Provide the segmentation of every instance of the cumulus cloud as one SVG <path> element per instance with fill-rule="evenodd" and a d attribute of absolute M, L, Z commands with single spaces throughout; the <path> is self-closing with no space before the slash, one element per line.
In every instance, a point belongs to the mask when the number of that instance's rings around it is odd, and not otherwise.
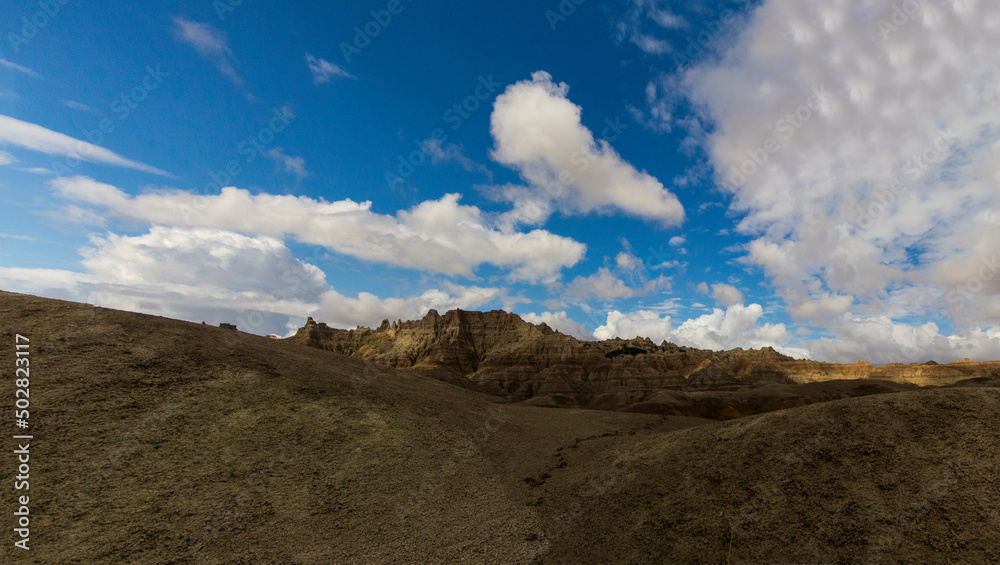
<path fill-rule="evenodd" d="M 677 198 L 652 176 L 635 168 L 621 157 L 606 140 L 595 140 L 594 134 L 581 123 L 581 109 L 567 98 L 569 87 L 563 83 L 554 83 L 548 73 L 538 70 L 529 81 L 522 81 L 510 86 L 497 98 L 491 118 L 491 131 L 496 145 L 491 156 L 498 162 L 516 169 L 529 184 L 521 190 L 508 192 L 516 200 L 525 199 L 538 209 L 577 213 L 614 210 L 669 226 L 680 224 L 684 218 L 684 210 Z"/>
<path fill-rule="evenodd" d="M 730 285 L 721 283 L 711 285 L 710 291 L 707 283 L 703 283 L 698 287 L 701 292 L 711 295 L 718 305 L 724 307 L 728 307 L 736 305 L 742 305 L 744 301 L 743 293 L 738 289 Z"/>
<path fill-rule="evenodd" d="M 565 311 L 557 312 L 543 312 L 539 314 L 534 313 L 520 314 L 521 319 L 534 324 L 540 324 L 544 323 L 553 329 L 568 335 L 584 340 L 593 340 L 594 336 L 584 325 L 569 318 Z"/>
<path fill-rule="evenodd" d="M 234 68 L 236 61 L 228 44 L 228 39 L 222 31 L 206 23 L 194 22 L 178 17 L 174 17 L 174 34 L 177 40 L 187 44 L 194 48 L 199 55 L 213 63 L 221 73 L 230 79 L 236 84 L 243 84 L 243 80 L 238 74 Z"/>
<path fill-rule="evenodd" d="M 510 269 L 513 277 L 526 280 L 551 282 L 558 279 L 561 269 L 576 264 L 587 249 L 579 242 L 541 230 L 526 232 L 502 232 L 491 225 L 477 207 L 459 205 L 460 194 L 448 194 L 437 200 L 426 201 L 393 216 L 372 213 L 370 202 L 357 203 L 349 199 L 333 202 L 289 195 L 255 194 L 232 187 L 223 188 L 219 195 L 203 196 L 176 190 L 162 190 L 131 196 L 112 186 L 83 177 L 53 179 L 51 186 L 64 197 L 102 208 L 114 215 L 162 225 L 182 227 L 209 227 L 256 235 L 290 236 L 303 243 L 321 246 L 362 259 L 398 266 L 441 273 L 472 276 L 475 268 L 484 263 Z"/>
<path fill-rule="evenodd" d="M 305 59 L 313 78 L 313 83 L 316 85 L 328 83 L 334 78 L 353 78 L 355 77 L 343 69 L 335 63 L 332 63 L 307 53 Z"/>
<path fill-rule="evenodd" d="M 93 238 L 90 245 L 81 249 L 83 272 L 48 269 L 0 269 L 0 286 L 6 289 L 90 303 L 107 307 L 179 318 L 193 321 L 236 322 L 243 330 L 258 333 L 284 333 L 290 319 L 306 317 L 314 310 L 322 293 L 328 289 L 324 274 L 316 267 L 296 259 L 280 240 L 270 237 L 252 237 L 217 229 L 185 229 L 154 227 L 142 236 L 107 235 Z"/>
<path fill-rule="evenodd" d="M 323 294 L 314 316 L 332 326 L 347 329 L 360 325 L 366 327 L 376 327 L 383 319 L 398 320 L 408 320 L 422 318 L 429 309 L 436 309 L 441 313 L 454 309 L 469 309 L 479 307 L 503 296 L 505 291 L 500 288 L 488 288 L 472 286 L 444 285 L 444 289 L 429 290 L 421 294 L 402 298 L 395 297 L 382 299 L 375 295 L 367 292 L 359 293 L 356 299 L 346 296 L 332 289 Z"/>
<path fill-rule="evenodd" d="M 793 337 L 784 324 L 759 323 L 764 311 L 758 303 L 747 306 L 733 305 L 724 310 L 716 308 L 712 313 L 675 324 L 671 317 L 656 311 L 642 310 L 624 313 L 616 310 L 608 313 L 607 322 L 592 333 L 599 339 L 647 337 L 656 342 L 665 341 L 679 345 L 704 349 L 719 350 L 737 348 L 758 348 L 771 346 L 783 353 L 800 358 L 808 357 L 808 351 L 788 344 Z"/>
<path fill-rule="evenodd" d="M 643 270 L 644 266 L 644 261 L 629 251 L 622 251 L 616 256 L 615 261 L 617 268 L 626 272 L 639 272 Z"/>
<path fill-rule="evenodd" d="M 367 292 L 350 299 L 329 286 L 320 268 L 295 258 L 281 239 L 268 236 L 252 237 L 230 231 L 211 228 L 190 229 L 155 226 L 141 236 L 124 236 L 111 233 L 93 238 L 90 245 L 80 249 L 84 273 L 52 269 L 0 268 L 0 287 L 9 290 L 90 303 L 102 306 L 196 321 L 236 323 L 241 330 L 259 334 L 284 334 L 302 324 L 307 315 L 343 328 L 376 324 L 385 318 L 405 320 L 422 317 L 430 307 L 442 310 L 479 307 L 496 299 L 510 301 L 504 288 L 465 287 L 448 283 L 415 296 L 383 299 Z"/>
<path fill-rule="evenodd" d="M 943 336 L 935 323 L 911 324 L 896 322 L 887 317 L 860 317 L 849 314 L 832 326 L 834 338 L 821 338 L 809 344 L 809 348 L 814 358 L 826 361 L 847 363 L 860 359 L 878 365 L 905 360 L 920 362 L 932 360 L 942 363 L 947 363 L 966 358 L 981 359 L 1000 359 L 1000 326 L 985 329 L 975 328 Z"/>
<path fill-rule="evenodd" d="M 670 288 L 670 281 L 665 277 L 660 277 L 656 279 L 647 281 L 642 287 L 632 287 L 616 276 L 607 267 L 600 267 L 597 273 L 588 277 L 579 276 L 566 286 L 564 291 L 567 296 L 580 299 L 595 298 L 605 300 L 631 298 L 648 294 L 662 288 Z"/>
<path fill-rule="evenodd" d="M 164 176 L 173 176 L 157 168 L 142 163 L 129 160 L 102 147 L 53 131 L 32 123 L 22 121 L 8 116 L 0 115 L 0 145 L 11 145 L 51 155 L 57 155 L 94 163 L 99 163 L 138 170 Z"/>
<path fill-rule="evenodd" d="M 995 48 L 1000 41 L 1000 26 L 993 6 L 984 2 L 918 2 L 895 4 L 876 1 L 766 0 L 757 8 L 725 56 L 687 71 L 681 84 L 711 122 L 705 144 L 719 184 L 733 194 L 733 212 L 740 214 L 739 231 L 754 238 L 745 260 L 762 268 L 788 302 L 790 315 L 826 327 L 844 347 L 825 341 L 816 355 L 834 356 L 853 347 L 875 359 L 917 360 L 923 356 L 908 335 L 933 335 L 933 343 L 981 358 L 996 356 L 979 328 L 995 325 L 1000 284 L 989 264 L 1000 251 L 1000 239 L 985 236 L 998 230 L 1000 167 L 995 155 L 1000 139 L 1000 59 Z M 944 307 L 957 327 L 956 336 L 943 336 L 924 325 L 921 330 L 899 330 L 898 321 L 872 314 L 893 311 L 900 295 L 920 287 L 939 297 L 950 297 Z M 892 338 L 872 340 L 880 349 L 863 346 L 854 336 L 877 331 L 887 332 Z M 912 303 L 910 316 L 931 316 L 943 303 Z"/>
<path fill-rule="evenodd" d="M 93 275 L 104 281 L 130 286 L 147 284 L 166 285 L 190 285 L 205 288 L 225 289 L 279 299 L 314 300 L 327 288 L 324 274 L 320 269 L 294 258 L 283 242 L 275 237 L 252 237 L 217 229 L 182 229 L 153 226 L 146 235 L 132 237 L 112 234 L 93 240 L 94 247 L 81 249 L 83 257 L 82 265 Z"/>

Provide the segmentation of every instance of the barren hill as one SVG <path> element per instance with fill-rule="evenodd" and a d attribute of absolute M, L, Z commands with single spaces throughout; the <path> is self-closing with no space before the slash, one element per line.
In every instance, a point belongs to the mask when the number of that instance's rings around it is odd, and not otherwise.
<path fill-rule="evenodd" d="M 31 552 L 14 548 L 12 526 L 3 529 L 0 561 L 15 563 L 794 563 L 994 563 L 1000 560 L 1000 452 L 1000 391 L 987 379 L 949 387 L 841 400 L 722 422 L 682 417 L 526 406 L 338 353 L 204 325 L 0 292 L 0 364 L 14 368 L 14 334 L 31 339 Z M 9 449 L 2 463 L 11 477 L 16 458 Z M 4 394 L 13 399 L 11 380 L 6 379 Z M 3 504 L 12 513 L 12 490 Z"/>

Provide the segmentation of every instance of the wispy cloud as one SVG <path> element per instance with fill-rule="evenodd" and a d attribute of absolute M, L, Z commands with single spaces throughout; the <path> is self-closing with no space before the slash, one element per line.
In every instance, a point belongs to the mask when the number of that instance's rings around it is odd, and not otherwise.
<path fill-rule="evenodd" d="M 432 163 L 436 164 L 449 161 L 453 161 L 459 164 L 465 170 L 471 172 L 480 172 L 485 174 L 491 181 L 493 177 L 492 172 L 484 165 L 470 158 L 464 154 L 462 146 L 451 143 L 443 145 L 440 141 L 429 139 L 424 142 L 424 150 L 429 153 Z"/>
<path fill-rule="evenodd" d="M 293 157 L 285 154 L 283 148 L 278 147 L 270 150 L 265 154 L 273 160 L 284 166 L 285 171 L 293 173 L 300 179 L 307 177 L 310 173 L 306 170 L 304 157 Z"/>
<path fill-rule="evenodd" d="M 662 55 L 672 52 L 672 47 L 666 40 L 659 38 L 654 35 L 665 29 L 675 29 L 683 27 L 688 24 L 684 18 L 671 12 L 666 2 L 659 0 L 635 0 L 630 7 L 625 15 L 617 24 L 617 41 L 629 41 L 637 46 L 643 51 L 652 55 Z M 656 27 L 649 31 L 648 22 L 654 23 Z"/>
<path fill-rule="evenodd" d="M 41 75 L 35 71 L 12 62 L 5 59 L 0 58 L 0 66 L 1 66 L 26 74 L 35 78 L 42 79 Z"/>
<path fill-rule="evenodd" d="M 195 22 L 178 17 L 174 17 L 175 28 L 174 33 L 178 40 L 191 46 L 203 57 L 215 64 L 219 71 L 230 79 L 236 84 L 243 84 L 243 80 L 237 73 L 234 67 L 236 61 L 228 44 L 228 39 L 223 32 L 205 23 Z"/>
<path fill-rule="evenodd" d="M 19 235 L 0 233 L 0 239 L 11 239 L 25 241 L 37 241 L 37 239 L 31 236 Z"/>
<path fill-rule="evenodd" d="M 317 85 L 330 82 L 332 78 L 356 78 L 338 65 L 327 61 L 321 58 L 317 58 L 311 54 L 307 53 L 305 59 L 313 78 L 313 83 Z"/>
<path fill-rule="evenodd" d="M 0 114 L 0 145 L 13 145 L 51 155 L 57 155 L 76 158 L 89 162 L 106 164 L 138 170 L 164 176 L 172 176 L 171 174 L 149 165 L 127 159 L 107 149 L 45 128 L 41 126 L 6 116 Z"/>
<path fill-rule="evenodd" d="M 17 162 L 18 160 L 14 156 L 9 153 L 5 151 L 0 150 L 0 166 L 6 166 Z"/>
<path fill-rule="evenodd" d="M 54 174 L 52 170 L 46 168 L 40 167 L 31 167 L 29 168 L 20 168 L 16 170 L 18 170 L 34 174 L 46 175 L 50 175 Z"/>
<path fill-rule="evenodd" d="M 78 102 L 70 100 L 64 100 L 63 103 L 66 106 L 72 109 L 83 111 L 98 113 L 98 110 L 97 110 L 85 104 Z"/>

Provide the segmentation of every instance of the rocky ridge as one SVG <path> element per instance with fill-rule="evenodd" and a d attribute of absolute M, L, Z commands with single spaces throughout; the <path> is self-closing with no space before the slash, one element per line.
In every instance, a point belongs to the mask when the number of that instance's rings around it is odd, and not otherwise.
<path fill-rule="evenodd" d="M 544 324 L 534 325 L 506 311 L 477 312 L 452 310 L 443 315 L 432 309 L 420 320 L 384 322 L 377 328 L 336 329 L 310 319 L 290 340 L 401 369 L 413 371 L 496 395 L 543 404 L 589 407 L 606 404 L 613 409 L 638 409 L 655 404 L 649 411 L 691 413 L 681 408 L 699 402 L 699 395 L 727 390 L 732 398 L 755 388 L 839 382 L 881 387 L 949 385 L 963 380 L 1000 375 L 1000 361 L 980 363 L 965 360 L 949 364 L 890 364 L 878 368 L 864 361 L 843 364 L 794 359 L 771 348 L 712 351 L 679 346 L 665 341 L 658 344 L 647 338 L 622 339 L 588 342 L 561 333 Z M 792 404 L 810 404 L 817 398 L 796 396 Z M 842 387 L 835 397 L 858 395 Z M 757 411 L 751 405 L 738 410 Z M 787 389 L 772 393 L 780 397 Z"/>

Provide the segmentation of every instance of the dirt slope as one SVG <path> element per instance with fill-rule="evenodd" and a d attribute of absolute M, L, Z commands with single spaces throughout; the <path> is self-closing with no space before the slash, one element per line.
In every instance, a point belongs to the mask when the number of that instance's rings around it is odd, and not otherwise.
<path fill-rule="evenodd" d="M 498 404 L 497 398 L 313 348 L 190 323 L 0 292 L 0 357 L 0 366 L 14 367 L 13 333 L 31 337 L 32 552 L 14 549 L 11 527 L 2 529 L 0 559 L 13 563 L 644 563 L 995 562 L 1000 561 L 998 463 L 1000 391 L 977 385 L 849 399 L 724 422 L 688 418 Z M 13 439 L 0 462 L 9 480 L 14 469 Z M 5 378 L 1 397 L 13 399 L 13 384 Z M 13 490 L 0 505 L 10 517 Z"/>

